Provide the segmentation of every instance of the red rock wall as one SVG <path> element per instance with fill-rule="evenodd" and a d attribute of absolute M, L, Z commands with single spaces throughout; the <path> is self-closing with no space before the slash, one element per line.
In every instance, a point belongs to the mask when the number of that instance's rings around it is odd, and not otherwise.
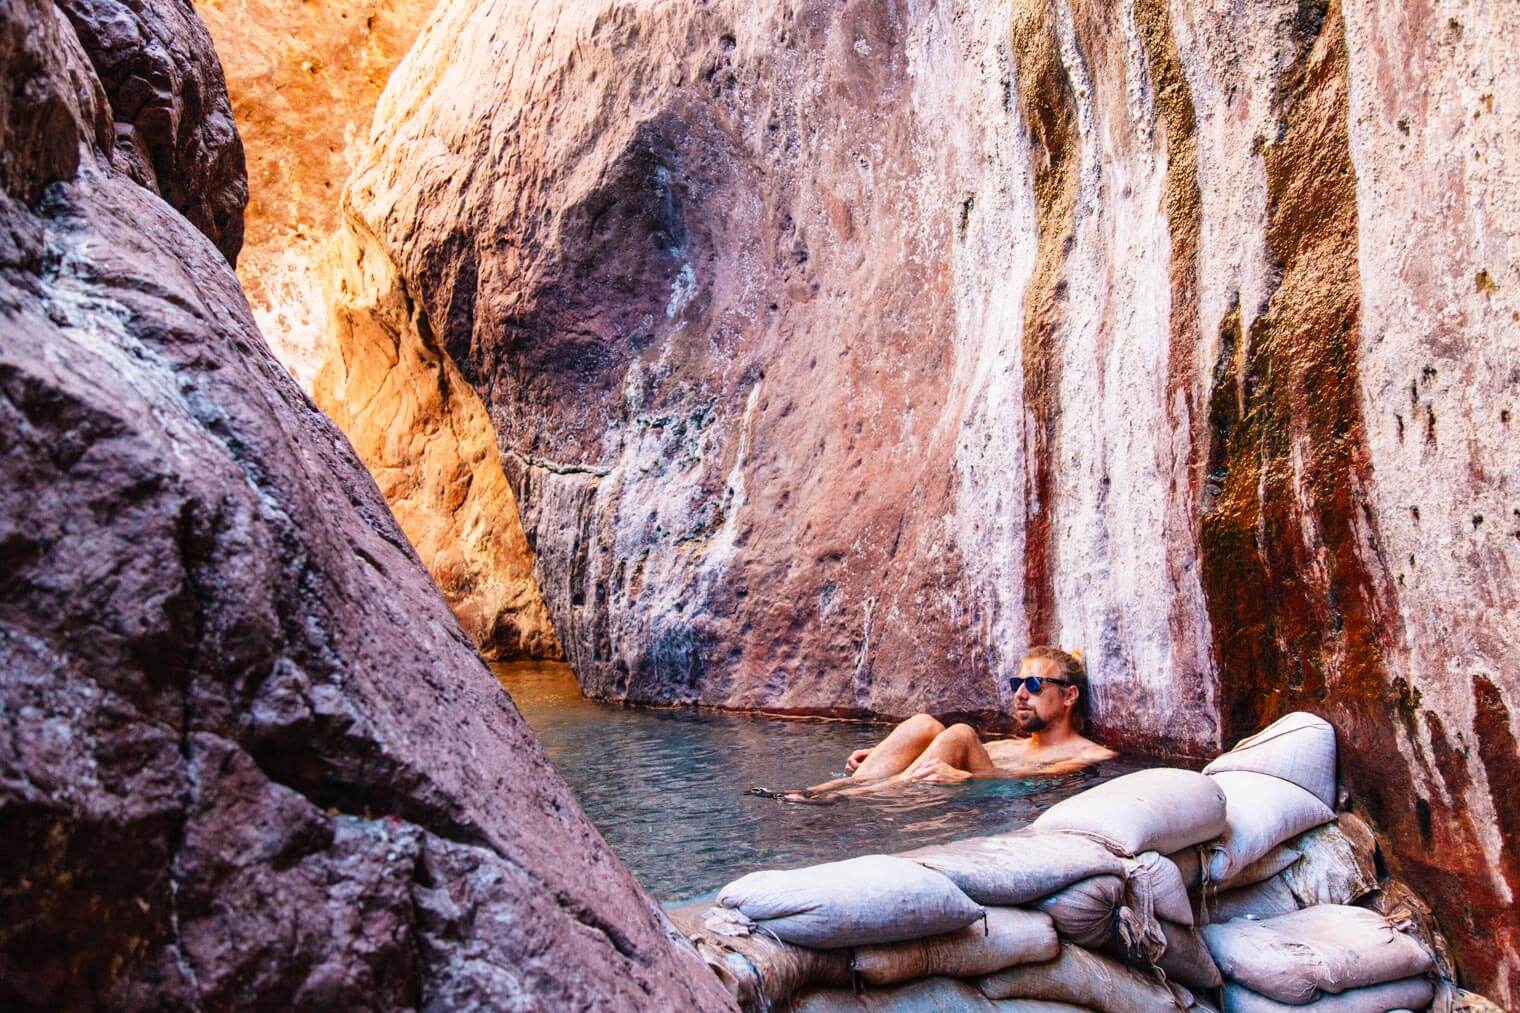
<path fill-rule="evenodd" d="M 185 5 L 89 5 L 7 0 L 0 10 L 0 424 L 0 1005 L 8 1009 L 567 1008 L 732 1009 L 726 995 L 596 833 L 451 615 L 349 445 L 267 352 L 230 266 L 243 178 L 218 65 L 204 31 Z"/>
<path fill-rule="evenodd" d="M 297 380 L 320 400 L 364 457 L 398 521 L 472 639 L 489 658 L 557 658 L 561 655 L 547 611 L 531 577 L 533 559 L 519 524 L 494 520 L 519 513 L 478 398 L 466 384 L 453 382 L 453 367 L 417 335 L 374 326 L 376 300 L 407 301 L 386 274 L 361 267 L 362 240 L 339 230 L 339 194 L 365 139 L 384 83 L 425 22 L 433 0 L 372 0 L 339 8 L 297 0 L 204 0 L 197 8 L 216 40 L 239 130 L 249 151 L 246 239 L 237 271 L 269 347 Z M 316 390 L 318 372 L 333 345 L 342 348 Z M 382 413 L 350 410 L 374 402 L 388 406 Z"/>
<path fill-rule="evenodd" d="M 1052 640 L 1087 651 L 1098 732 L 1123 746 L 1206 754 L 1294 707 L 1324 712 L 1341 730 L 1347 788 L 1390 841 L 1395 871 L 1437 902 L 1470 981 L 1503 1000 L 1520 1000 L 1520 943 L 1510 926 L 1515 893 L 1517 647 L 1516 376 L 1518 21 L 1483 7 L 1193 0 L 714 4 L 442 4 L 381 100 L 374 143 L 347 187 L 345 213 L 370 262 L 413 301 L 374 313 L 374 326 L 431 343 L 489 411 L 559 639 L 590 694 L 621 699 L 840 712 L 1002 715 L 1004 683 L 1031 641 Z"/>

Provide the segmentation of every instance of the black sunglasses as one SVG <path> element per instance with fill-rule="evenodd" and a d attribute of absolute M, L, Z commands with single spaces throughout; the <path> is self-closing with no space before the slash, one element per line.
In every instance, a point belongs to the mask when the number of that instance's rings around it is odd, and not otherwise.
<path fill-rule="evenodd" d="M 1056 678 L 1030 676 L 1032 677 L 1014 677 L 1010 679 L 1010 691 L 1016 694 L 1021 683 L 1031 696 L 1040 694 L 1045 683 L 1052 683 L 1067 686 L 1073 685 L 1070 681 Z"/>

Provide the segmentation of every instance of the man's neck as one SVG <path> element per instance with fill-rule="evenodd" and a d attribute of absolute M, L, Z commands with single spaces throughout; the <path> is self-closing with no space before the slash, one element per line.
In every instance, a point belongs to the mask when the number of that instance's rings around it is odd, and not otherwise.
<path fill-rule="evenodd" d="M 1063 720 L 1030 734 L 1030 750 L 1044 750 L 1058 747 L 1066 744 L 1079 737 L 1071 725 L 1069 720 Z"/>

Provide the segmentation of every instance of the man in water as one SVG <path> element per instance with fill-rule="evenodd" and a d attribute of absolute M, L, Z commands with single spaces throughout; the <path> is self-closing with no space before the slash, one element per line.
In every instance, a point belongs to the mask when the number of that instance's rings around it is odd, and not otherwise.
<path fill-rule="evenodd" d="M 977 777 L 1016 777 L 1069 773 L 1117 757 L 1115 752 L 1084 737 L 1081 732 L 1087 705 L 1087 677 L 1079 653 L 1068 653 L 1052 646 L 1033 647 L 1023 659 L 1018 676 L 1012 680 L 1014 717 L 1025 737 L 982 742 L 973 728 L 963 723 L 947 727 L 927 714 L 918 714 L 902 722 L 878 745 L 853 752 L 845 764 L 853 775 L 816 785 L 788 799 L 808 800 L 822 793 L 852 794 L 905 782 L 953 783 Z"/>

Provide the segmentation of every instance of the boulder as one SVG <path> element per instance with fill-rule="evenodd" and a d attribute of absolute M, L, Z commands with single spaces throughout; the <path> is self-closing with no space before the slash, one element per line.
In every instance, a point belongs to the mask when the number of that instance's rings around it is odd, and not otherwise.
<path fill-rule="evenodd" d="M 0 1004 L 8 1008 L 444 1008 L 504 1006 L 728 1009 L 731 1001 L 597 834 L 444 604 L 349 445 L 268 353 L 232 272 L 242 180 L 216 62 L 190 6 L 8 0 L 0 12 L 0 324 L 0 774 Z"/>

